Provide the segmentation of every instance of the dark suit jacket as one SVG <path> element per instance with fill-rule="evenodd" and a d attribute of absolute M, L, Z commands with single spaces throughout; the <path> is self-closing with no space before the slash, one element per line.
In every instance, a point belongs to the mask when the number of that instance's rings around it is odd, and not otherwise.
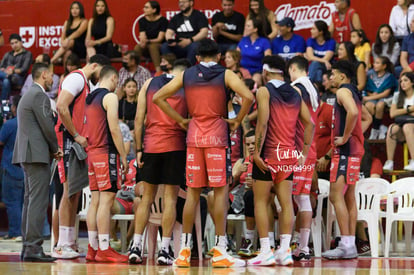
<path fill-rule="evenodd" d="M 58 146 L 56 134 L 54 130 L 54 124 L 50 101 L 48 97 L 38 84 L 34 83 L 28 92 L 24 94 L 19 103 L 17 111 L 18 127 L 13 156 L 13 163 L 44 163 L 48 164 L 50 161 L 50 154 L 56 153 L 58 150 Z"/>

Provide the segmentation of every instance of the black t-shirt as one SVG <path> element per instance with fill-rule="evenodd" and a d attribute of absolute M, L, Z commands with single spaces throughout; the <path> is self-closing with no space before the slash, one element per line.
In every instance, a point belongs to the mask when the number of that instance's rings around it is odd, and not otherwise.
<path fill-rule="evenodd" d="M 189 17 L 184 16 L 181 12 L 174 16 L 169 23 L 168 28 L 176 32 L 176 38 L 190 38 L 196 35 L 203 28 L 208 28 L 208 20 L 204 14 L 197 10 L 193 10 Z"/>
<path fill-rule="evenodd" d="M 118 112 L 119 114 L 119 118 L 123 120 L 125 122 L 130 121 L 134 121 L 136 113 L 137 107 L 137 103 L 131 103 L 129 102 L 124 98 L 119 101 L 119 108 Z"/>
<path fill-rule="evenodd" d="M 241 13 L 234 11 L 232 15 L 228 17 L 224 16 L 224 12 L 219 12 L 214 15 L 212 19 L 212 24 L 213 26 L 220 22 L 224 23 L 227 28 L 227 32 L 231 33 L 232 34 L 243 34 L 244 29 L 245 19 L 243 15 Z M 240 41 L 235 41 L 221 35 L 217 38 L 217 43 L 230 44 L 234 44 L 239 42 Z"/>
<path fill-rule="evenodd" d="M 168 24 L 168 20 L 164 17 L 161 16 L 158 20 L 154 21 L 149 21 L 144 17 L 142 17 L 139 21 L 139 31 L 141 32 L 145 32 L 148 39 L 154 39 L 158 37 L 158 33 L 161 32 L 165 32 L 167 28 Z"/>

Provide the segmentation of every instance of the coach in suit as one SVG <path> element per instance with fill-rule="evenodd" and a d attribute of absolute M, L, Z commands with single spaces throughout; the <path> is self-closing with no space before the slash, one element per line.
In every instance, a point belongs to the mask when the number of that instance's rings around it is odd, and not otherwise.
<path fill-rule="evenodd" d="M 53 83 L 52 74 L 46 64 L 37 63 L 33 65 L 32 74 L 34 82 L 29 91 L 22 97 L 17 110 L 18 127 L 13 156 L 13 164 L 19 164 L 23 167 L 25 178 L 25 189 L 22 219 L 22 226 L 23 246 L 22 255 L 24 261 L 50 262 L 57 259 L 45 255 L 41 246 L 43 242 L 42 231 L 49 200 L 49 183 L 51 175 L 50 166 L 51 157 L 58 159 L 63 156 L 62 150 L 58 146 L 56 135 L 54 129 L 54 125 L 50 101 L 45 92 L 51 88 Z"/>

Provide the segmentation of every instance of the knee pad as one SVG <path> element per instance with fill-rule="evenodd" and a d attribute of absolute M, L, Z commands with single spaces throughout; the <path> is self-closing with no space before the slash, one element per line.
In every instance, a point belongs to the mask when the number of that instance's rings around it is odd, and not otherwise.
<path fill-rule="evenodd" d="M 294 200 L 298 207 L 298 211 L 301 212 L 312 212 L 312 209 L 309 195 L 295 195 L 294 198 Z"/>

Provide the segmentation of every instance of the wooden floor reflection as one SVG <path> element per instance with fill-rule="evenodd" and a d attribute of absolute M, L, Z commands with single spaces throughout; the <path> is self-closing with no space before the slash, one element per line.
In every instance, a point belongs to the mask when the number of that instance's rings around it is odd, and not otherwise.
<path fill-rule="evenodd" d="M 177 268 L 169 266 L 158 266 L 151 262 L 144 265 L 112 264 L 103 264 L 85 263 L 83 259 L 72 261 L 65 261 L 61 260 L 51 264 L 47 263 L 27 263 L 19 262 L 19 255 L 3 255 L 0 255 L 0 274 L 27 274 L 31 275 L 44 274 L 64 275 L 93 274 L 106 274 L 110 275 L 119 274 L 132 274 L 136 275 L 145 274 L 157 274 L 200 275 L 208 274 L 225 275 L 248 274 L 268 275 L 272 274 L 283 275 L 327 275 L 346 274 L 344 275 L 363 274 L 375 275 L 384 274 L 414 274 L 414 258 L 360 258 L 355 260 L 339 261 L 329 261 L 315 257 L 311 262 L 303 263 L 295 263 L 293 267 L 282 267 L 278 266 L 270 267 L 252 267 L 228 269 L 212 269 L 208 261 L 201 262 L 193 261 L 191 268 Z"/>

